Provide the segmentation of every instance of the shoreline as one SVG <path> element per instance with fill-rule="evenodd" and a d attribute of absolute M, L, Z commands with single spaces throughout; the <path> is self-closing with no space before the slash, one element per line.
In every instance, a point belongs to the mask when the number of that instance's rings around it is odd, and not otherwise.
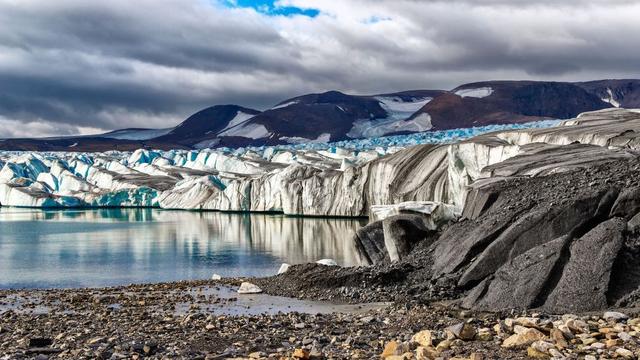
<path fill-rule="evenodd" d="M 568 358 L 584 358 L 589 355 L 627 358 L 623 354 L 639 352 L 640 326 L 639 309 L 624 309 L 625 313 L 614 319 L 603 319 L 603 313 L 553 315 L 537 313 L 533 310 L 504 312 L 477 312 L 460 309 L 454 301 L 435 301 L 427 303 L 411 300 L 401 300 L 368 309 L 365 304 L 351 305 L 348 311 L 304 312 L 292 305 L 291 311 L 262 314 L 250 313 L 251 308 L 260 308 L 260 298 L 275 295 L 271 289 L 283 281 L 291 281 L 291 275 L 264 278 L 226 278 L 220 281 L 202 280 L 94 288 L 0 290 L 0 359 L 95 359 L 155 358 L 214 359 L 240 358 L 345 359 L 373 359 L 386 355 L 385 359 L 524 359 L 535 353 L 537 347 L 551 346 L 555 349 L 559 342 L 557 329 L 567 330 L 574 338 L 562 334 L 563 348 L 557 352 Z M 241 281 L 251 281 L 266 286 L 265 295 L 238 295 L 218 292 L 223 288 L 236 287 Z M 244 308 L 242 301 L 249 302 L 245 314 L 216 314 L 216 309 L 236 307 Z M 505 346 L 509 341 L 513 343 L 523 336 L 533 338 L 514 346 Z M 308 267 L 298 265 L 294 270 L 309 271 Z M 276 307 L 288 307 L 277 298 Z M 331 303 L 340 303 L 336 295 Z M 311 297 L 312 291 L 301 296 Z"/>

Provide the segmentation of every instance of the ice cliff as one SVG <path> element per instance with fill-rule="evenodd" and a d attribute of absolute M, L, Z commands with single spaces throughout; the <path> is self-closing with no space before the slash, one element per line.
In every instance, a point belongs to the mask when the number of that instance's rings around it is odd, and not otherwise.
<path fill-rule="evenodd" d="M 590 159 L 601 161 L 624 157 L 627 151 L 638 148 L 638 141 L 634 135 L 640 130 L 640 114 L 629 110 L 616 109 L 582 114 L 579 118 L 558 123 L 552 121 L 445 131 L 327 144 L 318 143 L 271 147 L 188 151 L 184 150 L 89 153 L 61 152 L 0 152 L 0 204 L 4 206 L 57 207 L 149 206 L 177 209 L 198 209 L 236 211 L 274 211 L 297 215 L 356 216 L 368 215 L 371 206 L 393 204 L 409 201 L 433 201 L 451 204 L 460 211 L 471 185 L 479 181 L 486 181 L 508 175 L 527 176 L 573 168 Z M 570 155 L 564 155 L 556 147 L 573 143 L 584 144 Z"/>

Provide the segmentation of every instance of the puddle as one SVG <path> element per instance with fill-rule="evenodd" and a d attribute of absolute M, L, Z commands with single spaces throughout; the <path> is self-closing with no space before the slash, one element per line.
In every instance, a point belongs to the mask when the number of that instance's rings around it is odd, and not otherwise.
<path fill-rule="evenodd" d="M 304 300 L 263 294 L 238 294 L 236 287 L 220 286 L 199 286 L 188 289 L 178 289 L 140 293 L 135 293 L 126 291 L 106 294 L 78 295 L 84 299 L 81 304 L 77 304 L 73 295 L 47 301 L 47 297 L 38 292 L 0 295 L 0 314 L 6 311 L 11 311 L 22 314 L 71 313 L 90 311 L 96 306 L 103 306 L 115 312 L 132 307 L 149 311 L 170 312 L 176 315 L 183 315 L 195 313 L 232 316 L 255 315 L 274 315 L 280 313 L 289 313 L 293 312 L 311 314 L 343 313 L 356 314 L 384 308 L 390 305 L 389 303 L 339 304 L 323 301 Z M 127 297 L 126 301 L 121 301 L 122 297 Z"/>
<path fill-rule="evenodd" d="M 52 310 L 50 306 L 42 305 L 40 300 L 36 297 L 24 296 L 15 294 L 11 294 L 0 298 L 0 313 L 7 311 L 12 311 L 16 313 L 31 314 L 45 314 Z"/>
<path fill-rule="evenodd" d="M 197 303 L 198 309 L 192 309 L 192 303 L 183 302 L 176 304 L 175 313 L 179 315 L 196 312 L 219 315 L 239 316 L 244 315 L 269 315 L 294 312 L 312 314 L 343 313 L 358 314 L 387 307 L 390 303 L 343 304 L 337 304 L 329 302 L 297 299 L 285 297 L 273 296 L 265 294 L 237 294 L 236 288 L 222 287 L 201 287 L 192 289 L 188 293 L 196 298 L 201 297 L 217 299 L 215 303 Z"/>

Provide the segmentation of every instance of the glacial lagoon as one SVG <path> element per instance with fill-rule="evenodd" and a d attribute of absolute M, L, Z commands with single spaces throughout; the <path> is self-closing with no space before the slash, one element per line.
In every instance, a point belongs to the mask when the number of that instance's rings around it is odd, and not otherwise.
<path fill-rule="evenodd" d="M 179 211 L 143 208 L 86 209 L 46 210 L 1 207 L 0 212 L 0 288 L 43 288 L 96 287 L 209 278 L 215 273 L 225 276 L 261 276 L 274 275 L 283 261 L 292 264 L 311 262 L 324 258 L 332 258 L 343 266 L 358 265 L 358 257 L 351 239 L 357 228 L 366 223 L 366 219 L 288 217 L 284 215 Z"/>

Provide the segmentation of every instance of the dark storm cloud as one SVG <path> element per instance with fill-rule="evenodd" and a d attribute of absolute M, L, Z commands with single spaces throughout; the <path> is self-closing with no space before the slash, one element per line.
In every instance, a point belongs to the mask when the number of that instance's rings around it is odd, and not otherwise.
<path fill-rule="evenodd" d="M 480 0 L 476 1 L 360 0 L 343 1 L 279 0 L 276 5 L 319 9 L 320 16 L 269 16 L 253 10 L 224 6 L 222 2 L 199 0 L 127 1 L 90 2 L 78 0 L 0 0 L 0 137 L 62 134 L 128 127 L 167 127 L 203 107 L 224 102 L 263 108 L 300 93 L 337 89 L 361 94 L 413 88 L 452 88 L 460 83 L 500 78 L 578 80 L 608 77 L 639 77 L 637 66 L 640 61 L 640 25 L 635 18 L 640 11 L 639 1 L 534 1 Z"/>

